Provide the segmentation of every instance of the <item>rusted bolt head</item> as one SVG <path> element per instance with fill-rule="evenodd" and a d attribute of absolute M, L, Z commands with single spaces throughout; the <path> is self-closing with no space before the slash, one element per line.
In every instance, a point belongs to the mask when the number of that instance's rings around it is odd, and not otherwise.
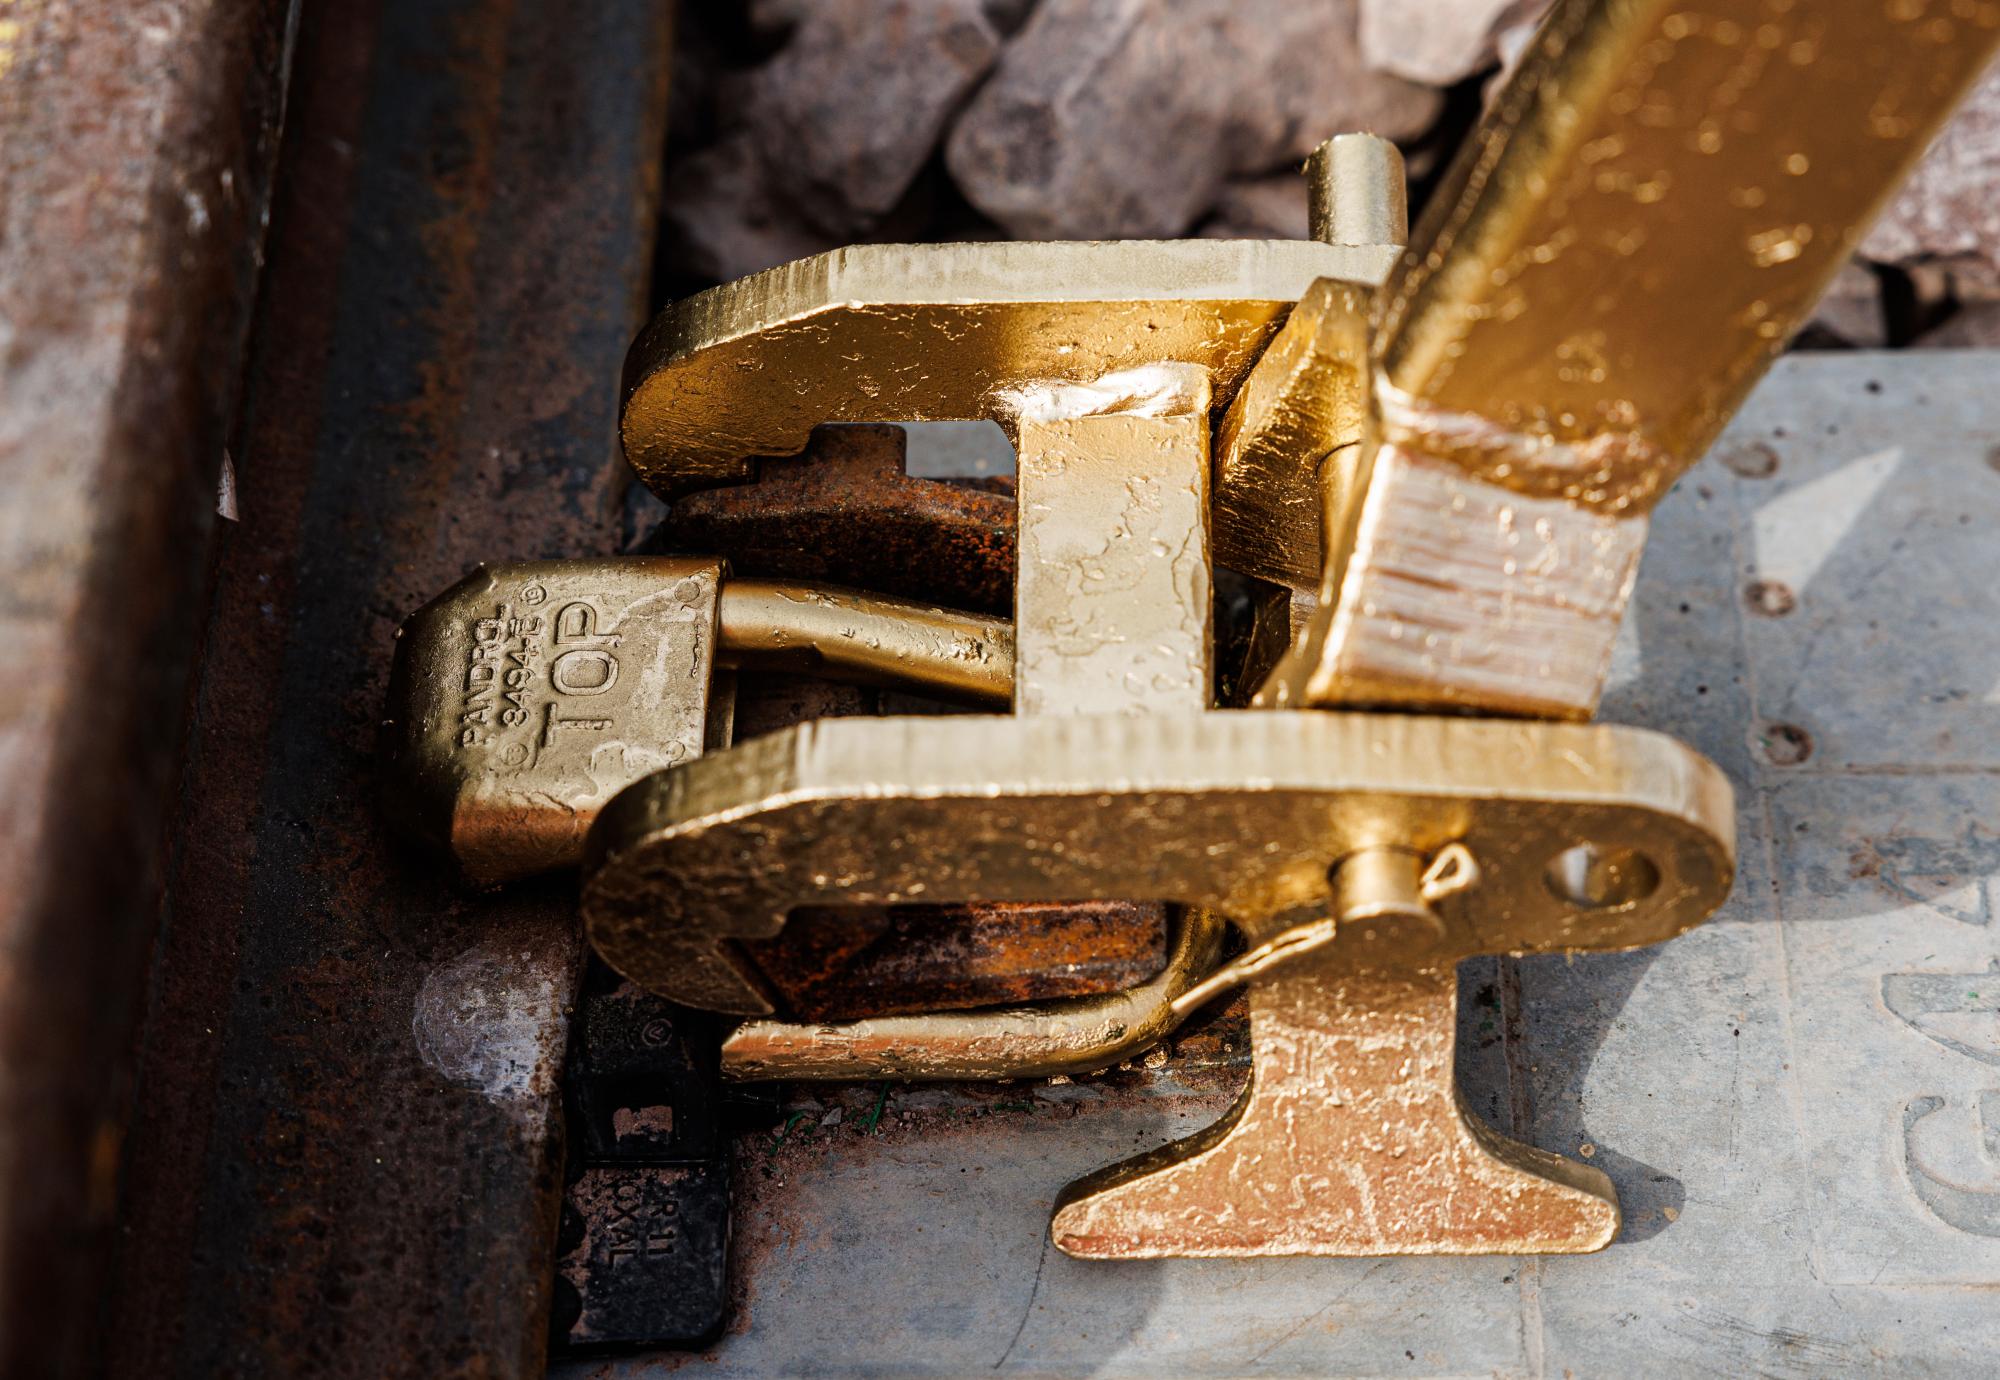
<path fill-rule="evenodd" d="M 1753 442 L 1724 451 L 1721 457 L 1725 466 L 1740 477 L 1757 479 L 1768 478 L 1775 474 L 1779 466 L 1779 457 L 1775 449 L 1766 442 Z"/>
<path fill-rule="evenodd" d="M 1765 760 L 1773 766 L 1794 766 L 1802 764 L 1810 757 L 1814 749 L 1813 739 L 1807 730 L 1797 725 L 1773 721 L 1764 725 L 1756 735 L 1756 744 Z"/>
<path fill-rule="evenodd" d="M 1747 585 L 1744 592 L 1745 603 L 1752 612 L 1769 617 L 1778 617 L 1786 615 L 1793 611 L 1797 602 L 1795 594 L 1786 583 L 1772 579 L 1759 579 Z"/>

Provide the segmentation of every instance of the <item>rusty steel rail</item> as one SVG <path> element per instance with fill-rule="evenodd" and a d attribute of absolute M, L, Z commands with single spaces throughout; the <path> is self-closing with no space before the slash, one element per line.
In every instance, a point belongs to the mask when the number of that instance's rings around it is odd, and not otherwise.
<path fill-rule="evenodd" d="M 291 0 L 133 0 L 114 6 L 43 0 L 0 7 L 0 317 L 0 646 L 0 955 L 0 1374 L 77 1374 L 101 1364 L 100 1302 L 129 1101 L 131 1044 L 158 909 L 163 826 L 170 804 L 229 423 L 234 410 L 283 95 Z"/>
<path fill-rule="evenodd" d="M 221 556 L 148 1029 L 122 1224 L 126 1232 L 109 1367 L 117 1375 L 536 1376 L 542 1372 L 561 1181 L 559 1071 L 581 952 L 568 885 L 479 897 L 392 842 L 380 817 L 375 739 L 396 622 L 476 563 L 616 550 L 623 474 L 614 443 L 617 365 L 643 312 L 663 133 L 670 6 L 660 0 L 362 0 L 308 6 L 298 41 L 294 97 L 238 450 L 241 520 Z"/>

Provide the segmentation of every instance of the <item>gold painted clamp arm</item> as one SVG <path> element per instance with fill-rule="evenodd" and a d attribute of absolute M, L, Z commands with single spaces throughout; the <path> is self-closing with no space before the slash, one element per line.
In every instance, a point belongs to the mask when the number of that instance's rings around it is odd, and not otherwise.
<path fill-rule="evenodd" d="M 1190 906 L 1181 910 L 1167 964 L 1149 981 L 1118 993 L 995 1009 L 918 1014 L 819 1024 L 760 1019 L 747 1020 L 724 1039 L 721 1054 L 723 1076 L 731 1081 L 782 1080 L 831 1081 L 884 1079 L 941 1080 L 1053 1076 L 1097 1071 L 1139 1052 L 1171 1033 L 1191 1010 L 1177 1001 L 1215 965 L 1226 923 L 1218 913 Z"/>
<path fill-rule="evenodd" d="M 1014 631 L 1010 621 L 941 608 L 933 605 L 796 582 L 731 578 L 724 583 L 719 606 L 719 637 L 722 660 L 732 665 L 792 670 L 839 680 L 924 692 L 1004 711 L 1011 701 L 1014 675 Z"/>

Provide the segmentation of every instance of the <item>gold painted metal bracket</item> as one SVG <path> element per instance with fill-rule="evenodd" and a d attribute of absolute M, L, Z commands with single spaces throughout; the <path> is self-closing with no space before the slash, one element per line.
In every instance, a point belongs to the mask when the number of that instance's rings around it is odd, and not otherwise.
<path fill-rule="evenodd" d="M 1615 1237 L 1620 1220 L 1615 1191 L 1602 1171 L 1502 1137 L 1463 1106 L 1452 1074 L 1457 1013 L 1455 966 L 1449 962 L 1379 971 L 1328 964 L 1252 986 L 1252 1083 L 1230 1115 L 1206 1131 L 1070 1184 L 1058 1199 L 1051 1227 L 1056 1246 L 1073 1257 L 1107 1259 L 1221 1256 L 1579 1253 L 1601 1249 Z"/>
<path fill-rule="evenodd" d="M 773 1010 L 732 941 L 775 936 L 797 906 L 969 900 L 1138 898 L 1177 901 L 1224 912 L 1258 942 L 1333 899 L 1332 866 L 1365 847 L 1390 846 L 1427 854 L 1460 842 L 1478 858 L 1484 881 L 1459 904 L 1441 903 L 1445 934 L 1397 933 L 1394 952 L 1403 957 L 1626 947 L 1664 940 L 1696 923 L 1726 895 L 1733 859 L 1733 814 L 1728 783 L 1708 760 L 1662 735 L 1628 728 L 1348 714 L 1218 711 L 1202 715 L 833 720 L 804 725 L 636 782 L 603 811 L 588 843 L 582 912 L 598 952 L 639 984 L 692 1006 L 756 1016 Z M 1648 860 L 1651 885 L 1607 907 L 1551 890 L 1548 870 L 1577 847 Z M 1372 952 L 1363 929 L 1344 927 L 1336 951 Z"/>
<path fill-rule="evenodd" d="M 1346 1255 L 1582 1252 L 1608 1245 L 1620 1225 L 1616 1195 L 1606 1174 L 1502 1137 L 1464 1107 L 1455 1082 L 1456 967 L 1448 961 L 1396 961 L 1394 952 L 1446 930 L 1434 905 L 1459 892 L 1475 907 L 1481 874 L 1464 845 L 1451 845 L 1429 862 L 1409 850 L 1374 846 L 1349 855 L 1333 869 L 1332 925 L 1359 942 L 1294 955 L 1251 988 L 1253 1080 L 1229 1116 L 1202 1133 L 1073 1183 L 1060 1196 L 1050 1229 L 1060 1250 L 1090 1258 L 1291 1254 Z M 1648 855 L 1585 846 L 1558 855 L 1543 876 L 1552 891 L 1606 910 L 1633 904 L 1661 881 Z"/>
<path fill-rule="evenodd" d="M 1210 373 L 1218 399 L 1226 399 L 1300 295 L 1321 276 L 1381 283 L 1401 246 L 1338 246 L 1309 241 L 1188 241 L 860 245 L 809 258 L 698 294 L 668 307 L 639 338 L 627 360 L 622 427 L 626 456 L 644 482 L 664 492 L 747 477 L 749 457 L 798 453 L 814 425 L 831 421 L 975 420 L 996 416 L 995 392 L 1038 378 L 1083 383 L 1136 366 L 1180 361 Z"/>
<path fill-rule="evenodd" d="M 1331 1219 L 1259 1217 L 1276 1159 L 1262 1129 L 1318 1113 L 1327 1127 L 1301 1125 L 1300 1154 L 1340 1144 L 1347 1113 L 1293 1092 L 1271 1049 L 1312 1033 L 1270 1003 L 1289 993 L 1304 1011 L 1368 980 L 1431 982 L 1466 954 L 1628 946 L 1665 938 L 1703 919 L 1726 893 L 1733 860 L 1728 786 L 1698 755 L 1653 734 L 1558 725 L 1210 709 L 1212 561 L 1303 579 L 1323 538 L 1309 519 L 1332 467 L 1361 452 L 1365 288 L 1338 283 L 1230 290 L 1267 272 L 1274 246 L 1234 244 L 1219 255 L 1189 246 L 1012 246 L 991 258 L 997 281 L 942 291 L 966 247 L 872 255 L 850 293 L 829 286 L 849 262 L 817 260 L 673 307 L 633 352 L 624 429 L 634 464 L 661 488 L 715 481 L 736 456 L 796 447 L 816 421 L 992 416 L 1011 425 L 1017 442 L 1020 508 L 1014 718 L 818 722 L 637 782 L 602 812 L 587 845 L 584 917 L 598 952 L 639 984 L 694 1005 L 765 1018 L 773 1006 L 738 944 L 776 935 L 797 906 L 1034 898 L 1167 900 L 1230 916 L 1254 946 L 1253 1059 L 1262 1082 L 1228 1130 L 1069 1200 L 1055 1230 L 1066 1251 L 1210 1253 L 1216 1244 L 1153 1214 L 1148 1195 L 1198 1158 L 1217 1167 L 1201 1212 L 1243 1225 L 1228 1251 L 1349 1253 L 1382 1244 Z M 1409 1107 L 1402 1122 L 1378 1114 L 1367 1136 L 1461 1147 L 1442 1188 L 1525 1199 L 1583 1183 L 1588 1201 L 1506 1235 L 1518 1249 L 1579 1250 L 1601 1241 L 1609 1190 L 1582 1166 L 1533 1171 L 1538 1157 L 1457 1116 L 1448 1056 L 1367 1069 L 1380 1108 Z M 1387 1049 L 1397 1019 L 1409 1044 L 1451 1040 L 1449 996 L 1376 1013 L 1358 1048 Z M 1478 861 L 1477 892 L 1425 897 L 1417 859 L 1462 848 Z M 1580 849 L 1645 882 L 1615 896 L 1551 887 Z M 1422 1235 L 1392 1233 L 1392 1250 L 1463 1249 Z M 1325 226 L 1367 221 L 1333 196 L 1318 216 Z M 1239 390 L 1245 367 L 1276 331 L 1262 377 Z M 1191 278 L 1162 264 L 1211 264 Z"/>
<path fill-rule="evenodd" d="M 1380 242 L 1252 241 L 1105 242 L 856 246 L 777 268 L 673 304 L 642 334 L 627 361 L 622 426 L 626 455 L 642 480 L 664 495 L 747 477 L 750 456 L 794 454 L 804 447 L 812 425 L 835 421 L 1016 420 L 1019 408 L 1005 395 L 1025 384 L 1089 384 L 1133 370 L 1186 364 L 1204 376 L 1213 406 L 1223 407 L 1293 307 L 1322 278 L 1354 282 L 1367 292 L 1385 282 L 1402 247 L 1401 216 L 1382 218 L 1380 207 L 1402 205 L 1401 160 L 1388 142 L 1355 134 L 1332 182 L 1346 214 L 1336 222 L 1350 240 L 1377 230 L 1394 235 Z M 1251 459 L 1218 465 L 1213 484 L 1218 562 L 1255 574 L 1272 565 L 1310 581 L 1318 572 L 1316 454 L 1279 473 Z M 1313 414 L 1326 425 L 1345 426 L 1336 443 L 1358 441 L 1362 405 L 1357 371 L 1348 398 Z"/>
<path fill-rule="evenodd" d="M 1363 441 L 1367 410 L 1368 318 L 1374 296 L 1370 285 L 1323 277 L 1306 292 L 1236 394 L 1216 431 L 1214 524 L 1218 549 L 1230 551 L 1235 569 L 1300 591 L 1316 590 L 1322 574 L 1323 469 Z"/>

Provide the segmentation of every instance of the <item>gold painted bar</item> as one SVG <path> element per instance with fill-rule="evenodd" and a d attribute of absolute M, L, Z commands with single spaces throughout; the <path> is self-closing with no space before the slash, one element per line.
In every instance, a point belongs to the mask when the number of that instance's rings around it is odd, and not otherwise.
<path fill-rule="evenodd" d="M 1879 209 L 2000 43 L 2000 6 L 1986 0 L 1838 4 L 1801 0 L 1560 0 L 1433 200 L 1379 303 L 1373 352 L 1369 444 L 1324 467 L 1326 570 L 1309 636 L 1266 691 L 1270 704 L 1439 708 L 1580 719 L 1595 709 L 1655 503 L 1706 448 L 1813 307 Z"/>

